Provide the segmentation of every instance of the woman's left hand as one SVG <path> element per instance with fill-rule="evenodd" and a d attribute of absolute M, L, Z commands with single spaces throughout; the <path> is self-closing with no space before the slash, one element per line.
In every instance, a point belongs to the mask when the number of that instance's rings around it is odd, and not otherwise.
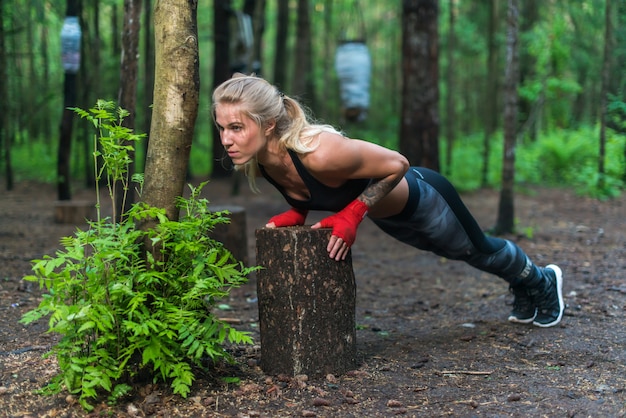
<path fill-rule="evenodd" d="M 332 234 L 327 247 L 330 257 L 338 261 L 345 259 L 349 250 L 356 238 L 357 230 L 358 226 L 367 213 L 368 208 L 362 201 L 354 200 L 343 209 L 337 213 L 321 220 L 312 226 L 313 229 L 326 228 L 332 228 Z"/>

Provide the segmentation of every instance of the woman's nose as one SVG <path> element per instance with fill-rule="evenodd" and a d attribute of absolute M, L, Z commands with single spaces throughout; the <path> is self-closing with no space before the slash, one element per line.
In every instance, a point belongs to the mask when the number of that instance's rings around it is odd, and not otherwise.
<path fill-rule="evenodd" d="M 232 144 L 232 141 L 226 131 L 222 131 L 220 134 L 220 139 L 223 146 L 229 145 Z"/>

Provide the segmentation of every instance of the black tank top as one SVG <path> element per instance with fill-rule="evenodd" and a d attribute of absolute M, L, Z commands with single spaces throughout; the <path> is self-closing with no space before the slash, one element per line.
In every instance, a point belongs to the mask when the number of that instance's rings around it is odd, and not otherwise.
<path fill-rule="evenodd" d="M 309 200 L 299 200 L 291 198 L 286 192 L 284 188 L 268 175 L 263 166 L 259 163 L 259 168 L 261 173 L 284 197 L 291 206 L 300 209 L 316 210 L 337 212 L 343 209 L 351 202 L 357 198 L 370 183 L 371 179 L 349 179 L 342 185 L 338 187 L 331 187 L 324 184 L 317 180 L 308 172 L 295 152 L 291 150 L 288 150 L 290 156 L 298 173 L 302 179 L 310 194 Z"/>

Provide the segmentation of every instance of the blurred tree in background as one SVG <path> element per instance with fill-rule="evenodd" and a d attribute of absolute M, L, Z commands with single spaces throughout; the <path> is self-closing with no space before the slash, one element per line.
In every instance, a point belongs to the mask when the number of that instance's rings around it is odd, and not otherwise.
<path fill-rule="evenodd" d="M 300 96 L 317 117 L 344 130 L 346 134 L 400 149 L 402 124 L 412 122 L 401 112 L 406 75 L 403 71 L 403 10 L 410 1 L 353 0 L 338 2 L 326 0 L 200 0 L 197 6 L 201 89 L 199 113 L 195 126 L 189 174 L 206 178 L 218 173 L 217 165 L 222 163 L 210 113 L 210 95 L 216 80 L 215 69 L 226 62 L 232 72 L 236 54 L 243 45 L 249 58 L 244 71 L 257 73 L 278 84 L 285 93 Z M 527 151 L 518 154 L 516 179 L 523 181 L 569 179 L 572 164 L 588 177 L 597 171 L 598 135 L 601 112 L 606 102 L 607 158 L 605 177 L 610 181 L 626 179 L 624 134 L 625 34 L 626 7 L 623 1 L 613 2 L 610 66 L 604 94 L 602 89 L 607 0 L 586 0 L 578 2 L 529 0 L 519 3 L 519 110 L 517 116 L 516 143 Z M 438 52 L 431 57 L 437 63 L 418 61 L 418 66 L 439 68 L 436 85 L 442 100 L 436 99 L 432 114 L 437 130 L 434 140 L 443 152 L 452 151 L 447 158 L 434 157 L 462 188 L 499 185 L 502 161 L 503 97 L 507 7 L 504 1 L 474 2 L 459 0 L 431 1 L 437 8 L 436 27 Z M 66 11 L 66 0 L 16 0 L 0 3 L 2 23 L 4 99 L 0 129 L 1 172 L 6 184 L 25 179 L 55 182 L 64 79 L 60 35 Z M 80 2 L 81 64 L 77 76 L 77 106 L 87 108 L 99 98 L 109 100 L 117 97 L 121 87 L 124 0 L 92 0 Z M 357 123 L 342 119 L 339 81 L 333 69 L 336 48 L 346 33 L 363 27 L 367 30 L 366 44 L 371 58 L 370 104 L 366 120 Z M 148 133 L 151 120 L 154 63 L 153 2 L 144 0 L 140 28 L 135 126 Z M 89 176 L 85 128 L 73 130 L 69 177 L 76 180 Z M 214 5 L 229 4 L 227 16 L 216 20 Z M 145 158 L 145 144 L 137 150 L 137 171 L 142 171 Z M 425 99 L 427 90 L 412 90 L 410 100 Z M 220 39 L 219 23 L 228 23 L 228 40 Z M 551 141 L 550 150 L 535 151 L 536 143 Z M 439 131 L 454 139 L 454 148 L 439 135 Z M 548 161 L 558 165 L 550 171 L 543 171 Z M 594 166 L 589 173 L 581 164 Z M 592 153 L 593 165 L 584 157 Z M 422 132 L 413 132 L 416 142 Z"/>

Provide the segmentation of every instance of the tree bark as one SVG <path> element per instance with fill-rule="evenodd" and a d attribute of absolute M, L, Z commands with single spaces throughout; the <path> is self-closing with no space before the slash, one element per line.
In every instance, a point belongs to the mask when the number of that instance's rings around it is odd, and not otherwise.
<path fill-rule="evenodd" d="M 455 107 L 456 104 L 454 99 L 456 94 L 455 78 L 455 74 L 457 70 L 454 55 L 456 47 L 455 24 L 456 5 L 454 0 L 449 0 L 449 15 L 448 46 L 446 52 L 447 59 L 446 78 L 447 87 L 446 92 L 446 117 L 447 139 L 445 173 L 448 177 L 452 172 L 452 160 L 454 141 L 456 120 Z"/>
<path fill-rule="evenodd" d="M 230 60 L 230 45 L 229 40 L 230 34 L 229 23 L 232 13 L 231 0 L 223 0 L 221 1 L 214 1 L 214 52 L 213 85 L 214 88 L 231 77 Z M 213 124 L 211 129 L 212 135 L 212 158 L 213 156 L 211 175 L 212 178 L 225 178 L 231 175 L 233 168 L 233 164 L 229 157 L 225 154 L 217 127 Z"/>
<path fill-rule="evenodd" d="M 13 178 L 13 173 L 11 157 L 11 142 L 8 135 L 9 130 L 7 125 L 8 117 L 8 107 L 5 99 L 0 102 L 0 143 L 4 152 L 4 170 L 6 177 L 6 190 L 13 190 L 14 185 Z M 7 82 L 8 78 L 7 73 L 7 66 L 4 30 L 4 24 L 0 22 L 0 97 L 7 97 L 8 91 Z M 3 16 L 4 8 L 3 0 L 0 0 L 0 16 Z"/>
<path fill-rule="evenodd" d="M 517 92 L 518 84 L 518 0 L 508 0 L 508 15 L 506 67 L 505 82 L 504 111 L 504 136 L 502 181 L 497 222 L 495 229 L 496 234 L 510 233 L 514 231 L 514 194 L 515 160 L 518 106 L 518 96 Z"/>
<path fill-rule="evenodd" d="M 609 89 L 611 69 L 612 41 L 611 1 L 612 0 L 606 0 L 605 11 L 605 37 L 604 54 L 602 70 L 601 99 L 600 122 L 599 145 L 598 168 L 598 183 L 597 185 L 600 190 L 604 189 L 605 183 L 606 136 L 607 109 L 608 101 L 607 94 Z"/>
<path fill-rule="evenodd" d="M 197 2 L 193 0 L 182 1 L 168 0 L 158 0 L 155 5 L 154 11 L 155 33 L 155 86 L 153 114 L 150 135 L 151 140 L 147 151 L 143 200 L 147 204 L 165 209 L 167 217 L 171 220 L 178 220 L 179 212 L 176 206 L 176 197 L 183 195 L 189 157 L 199 102 L 199 61 L 197 27 Z"/>
<path fill-rule="evenodd" d="M 402 72 L 403 76 L 402 105 L 400 128 L 400 150 L 409 160 L 412 165 L 419 165 L 439 171 L 439 150 L 438 141 L 439 127 L 438 104 L 439 100 L 438 73 L 438 1 L 434 0 L 403 0 L 402 39 Z"/>
<path fill-rule="evenodd" d="M 488 48 L 486 95 L 485 99 L 486 107 L 484 114 L 484 122 L 485 124 L 484 131 L 481 182 L 481 187 L 487 187 L 488 183 L 489 165 L 491 149 L 491 141 L 497 128 L 497 106 L 498 66 L 497 41 L 496 43 L 498 20 L 498 0 L 491 0 L 490 5 L 489 22 L 487 38 Z"/>
<path fill-rule="evenodd" d="M 276 24 L 276 38 L 274 64 L 274 84 L 283 91 L 288 91 L 287 84 L 287 64 L 288 60 L 287 51 L 287 43 L 289 15 L 289 0 L 278 0 L 278 4 L 277 6 L 278 12 Z"/>
<path fill-rule="evenodd" d="M 311 20 L 308 0 L 298 0 L 297 5 L 296 41 L 295 54 L 294 73 L 292 79 L 291 94 L 298 96 L 307 106 L 313 109 L 315 108 L 315 96 L 313 87 L 312 70 L 312 51 L 311 28 Z"/>
<path fill-rule="evenodd" d="M 57 154 L 57 186 L 58 200 L 71 200 L 70 159 L 71 153 L 73 120 L 74 113 L 67 108 L 76 106 L 77 93 L 76 88 L 76 74 L 66 70 L 64 77 L 64 98 L 60 132 L 59 146 Z M 66 16 L 79 16 L 80 6 L 79 0 L 68 0 L 67 7 Z"/>
<path fill-rule="evenodd" d="M 541 18 L 540 8 L 545 2 L 541 0 L 527 0 L 522 3 L 521 7 L 520 34 L 530 33 Z M 537 104 L 526 98 L 520 96 L 519 103 L 519 118 L 525 127 L 524 132 L 528 132 L 529 137 L 534 141 L 537 137 L 539 124 L 535 122 L 537 118 L 532 114 L 538 112 L 532 108 L 536 106 L 542 107 L 542 104 Z M 531 80 L 537 76 L 536 71 L 536 57 L 531 53 L 530 48 L 520 48 L 519 71 L 519 81 L 520 85 L 524 85 L 527 80 Z M 585 72 L 585 68 L 580 68 L 581 73 Z M 585 85 L 584 80 L 580 85 Z M 574 120 L 579 120 L 579 118 L 574 118 Z"/>
<path fill-rule="evenodd" d="M 123 126 L 133 130 L 135 127 L 137 84 L 139 64 L 139 42 L 142 0 L 124 0 L 124 19 L 122 35 L 122 47 L 120 71 L 120 86 L 118 94 L 118 105 L 130 113 L 123 121 Z M 134 187 L 128 187 L 126 191 L 120 181 L 116 186 L 116 207 L 119 221 L 135 200 Z M 133 151 L 128 153 L 131 159 L 126 176 L 126 183 L 128 186 L 135 169 L 135 152 Z M 126 145 L 136 145 L 126 143 Z"/>
<path fill-rule="evenodd" d="M 326 229 L 316 230 L 306 227 L 263 229 L 256 230 L 256 263 L 263 268 L 257 273 L 257 287 L 261 343 L 261 367 L 266 374 L 307 375 L 313 377 L 344 373 L 356 367 L 356 336 L 355 319 L 356 285 L 350 256 L 340 263 L 329 258 L 326 249 L 331 230 Z"/>
<path fill-rule="evenodd" d="M 154 39 L 152 27 L 152 0 L 144 0 L 144 19 L 143 28 L 144 50 L 144 88 L 142 110 L 144 113 L 142 133 L 150 133 L 153 98 L 155 77 L 154 70 L 155 53 L 154 52 Z M 145 160 L 145 154 L 149 141 L 149 134 L 145 142 L 143 151 Z M 138 171 L 143 172 L 140 168 Z"/>

